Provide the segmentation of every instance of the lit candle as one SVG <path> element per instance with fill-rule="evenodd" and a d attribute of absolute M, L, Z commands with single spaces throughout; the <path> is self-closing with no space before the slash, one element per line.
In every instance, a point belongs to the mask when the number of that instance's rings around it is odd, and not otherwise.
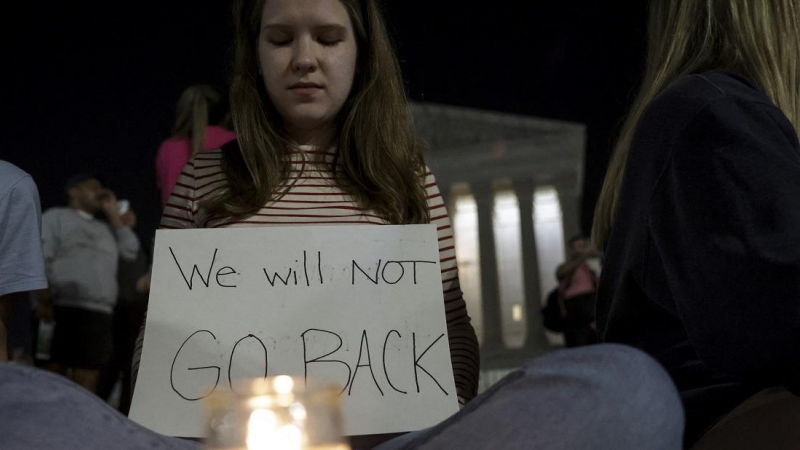
<path fill-rule="evenodd" d="M 342 390 L 337 387 L 315 388 L 305 388 L 305 383 L 301 380 L 287 376 L 254 380 L 247 384 L 248 388 L 245 395 L 221 394 L 208 403 L 211 411 L 209 426 L 210 430 L 206 445 L 209 450 L 350 450 L 342 435 L 341 414 L 339 408 L 339 394 Z"/>

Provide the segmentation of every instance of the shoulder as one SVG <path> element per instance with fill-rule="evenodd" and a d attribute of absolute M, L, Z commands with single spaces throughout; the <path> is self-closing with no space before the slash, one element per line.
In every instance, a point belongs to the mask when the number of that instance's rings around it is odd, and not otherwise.
<path fill-rule="evenodd" d="M 756 103 L 772 104 L 768 97 L 760 90 L 756 84 L 747 78 L 734 72 L 723 70 L 713 70 L 685 77 L 685 85 L 695 86 L 698 91 L 701 90 L 700 85 L 706 86 L 706 89 L 713 89 L 719 92 L 720 95 L 726 98 L 735 98 Z"/>
<path fill-rule="evenodd" d="M 214 125 L 209 125 L 206 130 L 206 139 L 214 148 L 222 146 L 226 143 L 236 139 L 236 134 L 234 132 L 222 127 Z"/>
<path fill-rule="evenodd" d="M 760 148 L 771 153 L 781 149 L 799 150 L 796 129 L 785 115 L 757 86 L 742 76 L 726 71 L 713 71 L 692 76 L 692 84 L 697 85 L 703 83 L 710 89 L 717 90 L 717 95 L 698 96 L 702 105 L 681 130 L 681 138 L 692 147 L 691 152 L 706 149 L 734 149 L 739 148 L 748 152 L 758 152 Z"/>
<path fill-rule="evenodd" d="M 699 195 L 689 197 L 684 201 L 699 204 L 696 213 L 711 217 L 713 208 L 721 202 L 721 196 L 728 197 L 728 206 L 736 204 L 737 215 L 750 207 L 760 210 L 766 220 L 770 202 L 776 202 L 777 195 L 784 198 L 778 203 L 784 209 L 792 201 L 787 197 L 795 197 L 800 185 L 797 181 L 800 173 L 800 143 L 795 128 L 783 112 L 752 84 L 735 74 L 716 71 L 693 77 L 718 91 L 718 95 L 709 98 L 691 117 L 684 120 L 668 152 L 670 167 L 664 174 L 665 186 L 672 184 L 678 191 L 695 192 Z"/>
<path fill-rule="evenodd" d="M 62 206 L 56 206 L 58 207 L 53 207 L 49 208 L 45 211 L 43 215 L 58 215 L 75 214 L 73 210 L 71 208 Z"/>
<path fill-rule="evenodd" d="M 649 121 L 643 121 L 643 126 L 656 124 L 663 128 L 683 128 L 694 120 L 697 116 L 713 114 L 724 120 L 728 114 L 734 119 L 739 111 L 748 110 L 772 114 L 781 114 L 779 110 L 755 84 L 746 78 L 733 72 L 722 70 L 714 70 L 701 73 L 684 76 L 669 85 L 652 103 L 647 114 Z"/>
<path fill-rule="evenodd" d="M 0 161 L 0 199 L 4 198 L 10 191 L 19 191 L 23 192 L 30 191 L 37 192 L 35 184 L 29 174 L 16 166 L 5 161 Z"/>
<path fill-rule="evenodd" d="M 745 78 L 729 72 L 715 71 L 700 75 L 703 80 L 719 89 L 725 96 L 708 103 L 700 117 L 707 116 L 730 125 L 730 130 L 740 134 L 744 134 L 760 132 L 778 131 L 795 141 L 797 134 L 794 127 L 782 111 L 754 84 Z"/>
<path fill-rule="evenodd" d="M 428 202 L 430 207 L 432 202 L 437 204 L 442 201 L 442 196 L 437 181 L 433 172 L 428 166 L 422 166 L 418 171 L 422 186 L 425 191 Z"/>
<path fill-rule="evenodd" d="M 186 228 L 196 226 L 197 215 L 200 211 L 198 204 L 200 200 L 224 186 L 226 179 L 221 166 L 223 158 L 221 148 L 197 154 L 185 165 L 173 189 L 162 214 L 161 228 Z"/>
<path fill-rule="evenodd" d="M 188 141 L 182 138 L 171 138 L 161 143 L 156 155 L 156 169 L 161 170 L 171 167 L 180 167 L 184 165 L 189 158 L 191 151 Z"/>
<path fill-rule="evenodd" d="M 18 180 L 22 178 L 29 177 L 29 174 L 13 164 L 6 161 L 0 160 L 0 179 L 5 183 L 9 181 L 14 181 Z"/>
<path fill-rule="evenodd" d="M 427 185 L 433 183 L 435 186 L 436 180 L 434 173 L 429 166 L 426 165 L 419 167 L 418 172 L 420 178 L 427 188 Z"/>
<path fill-rule="evenodd" d="M 687 101 L 691 104 L 700 104 L 717 99 L 727 97 L 735 97 L 757 101 L 769 102 L 768 98 L 761 91 L 754 82 L 743 76 L 727 70 L 712 70 L 701 73 L 686 75 L 674 81 L 657 97 L 656 102 L 674 102 L 679 100 Z"/>
<path fill-rule="evenodd" d="M 72 212 L 70 208 L 64 207 L 53 207 L 46 210 L 42 215 L 42 220 L 45 222 L 55 220 L 66 215 L 70 215 Z"/>
<path fill-rule="evenodd" d="M 162 141 L 159 147 L 159 153 L 169 153 L 180 150 L 181 151 L 189 149 L 189 139 L 185 137 L 181 136 L 174 136 Z"/>
<path fill-rule="evenodd" d="M 193 172 L 195 176 L 201 176 L 210 172 L 218 172 L 221 168 L 222 163 L 224 158 L 223 149 L 218 148 L 205 152 L 199 153 L 189 160 L 186 168 Z"/>
<path fill-rule="evenodd" d="M 634 137 L 633 146 L 659 148 L 680 141 L 688 145 L 689 150 L 717 148 L 748 139 L 765 140 L 777 139 L 792 146 L 798 139 L 791 123 L 776 105 L 753 83 L 744 77 L 729 71 L 714 70 L 699 74 L 687 75 L 675 81 L 653 101 L 638 127 Z"/>

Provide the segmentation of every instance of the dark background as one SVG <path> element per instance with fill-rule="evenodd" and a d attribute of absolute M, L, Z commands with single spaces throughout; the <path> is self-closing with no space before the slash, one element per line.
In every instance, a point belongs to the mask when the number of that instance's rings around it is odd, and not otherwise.
<path fill-rule="evenodd" d="M 129 198 L 140 217 L 139 232 L 147 242 L 159 219 L 159 203 L 152 165 L 159 143 L 169 136 L 177 96 L 189 84 L 207 83 L 226 90 L 231 44 L 230 2 L 223 0 L 179 0 L 156 2 L 29 2 L 6 7 L 2 17 L 3 76 L 0 156 L 32 174 L 39 187 L 44 209 L 63 203 L 62 186 L 71 173 L 100 170 L 120 198 Z M 383 0 L 411 99 L 579 122 L 587 124 L 587 146 L 582 218 L 583 231 L 589 232 L 592 212 L 616 134 L 640 76 L 644 58 L 645 2 L 641 0 L 608 2 L 596 0 L 467 2 L 448 0 Z"/>

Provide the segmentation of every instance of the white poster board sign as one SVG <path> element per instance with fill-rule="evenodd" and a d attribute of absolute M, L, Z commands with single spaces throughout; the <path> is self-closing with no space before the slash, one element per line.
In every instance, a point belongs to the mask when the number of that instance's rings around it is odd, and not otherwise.
<path fill-rule="evenodd" d="M 171 230 L 158 230 L 143 352 L 130 415 L 131 419 L 161 434 L 186 437 L 202 437 L 206 432 L 203 399 L 213 391 L 242 388 L 244 379 L 285 374 L 335 382 L 344 387 L 341 397 L 347 435 L 409 431 L 434 425 L 457 411 L 458 405 L 449 353 L 441 283 L 437 233 L 434 225 L 402 226 L 322 226 Z"/>

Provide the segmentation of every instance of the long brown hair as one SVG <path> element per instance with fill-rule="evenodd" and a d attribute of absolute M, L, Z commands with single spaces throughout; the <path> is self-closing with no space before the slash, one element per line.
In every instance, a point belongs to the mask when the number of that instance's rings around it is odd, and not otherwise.
<path fill-rule="evenodd" d="M 651 0 L 648 30 L 648 58 L 642 85 L 620 134 L 595 211 L 592 238 L 597 248 L 602 248 L 613 224 L 629 151 L 635 130 L 652 101 L 674 81 L 682 76 L 714 69 L 727 69 L 745 76 L 755 82 L 789 119 L 796 130 L 800 130 L 800 0 Z"/>
<path fill-rule="evenodd" d="M 372 210 L 392 224 L 427 223 L 429 219 L 426 196 L 421 177 L 424 164 L 396 57 L 379 8 L 375 0 L 340 0 L 347 10 L 354 29 L 358 53 L 355 77 L 349 97 L 336 118 L 336 130 L 328 139 L 328 146 L 337 146 L 337 156 L 332 169 L 340 185 L 361 207 Z M 233 120 L 238 137 L 238 151 L 226 153 L 221 167 L 227 178 L 227 186 L 216 195 L 207 198 L 200 204 L 209 214 L 220 217 L 253 215 L 270 200 L 280 196 L 289 187 L 289 160 L 286 156 L 293 146 L 282 127 L 280 117 L 270 100 L 258 72 L 257 49 L 264 0 L 236 0 L 234 8 L 235 38 L 235 62 L 230 94 Z"/>
<path fill-rule="evenodd" d="M 222 97 L 215 89 L 207 85 L 192 85 L 183 91 L 179 99 L 176 110 L 176 117 L 172 132 L 173 137 L 191 138 L 192 157 L 202 151 L 205 140 L 206 129 L 209 124 L 217 124 L 223 121 L 224 111 Z"/>

